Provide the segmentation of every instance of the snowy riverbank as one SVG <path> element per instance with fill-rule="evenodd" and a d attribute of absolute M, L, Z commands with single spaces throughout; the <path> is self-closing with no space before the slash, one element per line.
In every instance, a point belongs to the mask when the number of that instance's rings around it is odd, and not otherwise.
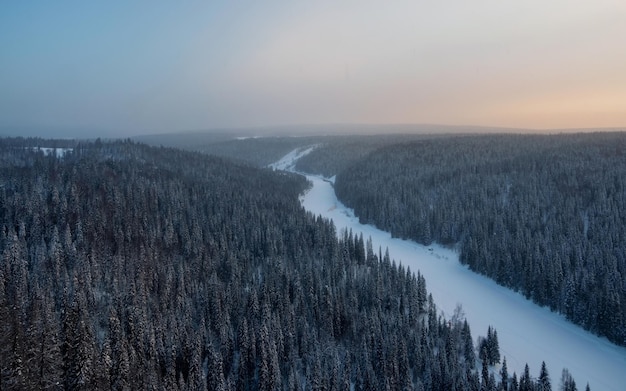
<path fill-rule="evenodd" d="M 546 362 L 552 381 L 553 389 L 558 389 L 562 369 L 567 368 L 576 380 L 578 389 L 584 390 L 586 383 L 590 384 L 592 390 L 624 390 L 626 383 L 626 348 L 619 347 L 580 328 L 567 321 L 561 316 L 534 304 L 519 294 L 498 285 L 490 279 L 472 272 L 458 261 L 458 255 L 454 252 L 436 245 L 423 246 L 411 241 L 391 238 L 390 234 L 369 225 L 360 224 L 352 211 L 337 200 L 332 185 L 328 179 L 307 175 L 313 186 L 301 199 L 302 204 L 307 210 L 333 220 L 339 234 L 344 229 L 350 229 L 356 234 L 362 233 L 365 238 L 371 237 L 375 249 L 388 248 L 391 257 L 414 271 L 419 270 L 426 280 L 428 291 L 433 295 L 435 302 L 446 315 L 451 315 L 458 303 L 462 306 L 474 336 L 485 335 L 489 325 L 495 327 L 498 333 L 501 355 L 506 356 L 509 373 L 517 372 L 518 376 L 523 372 L 525 363 L 529 365 L 531 376 L 538 376 L 542 361 Z M 293 151 L 271 167 L 277 169 L 294 170 L 295 161 L 313 149 Z"/>

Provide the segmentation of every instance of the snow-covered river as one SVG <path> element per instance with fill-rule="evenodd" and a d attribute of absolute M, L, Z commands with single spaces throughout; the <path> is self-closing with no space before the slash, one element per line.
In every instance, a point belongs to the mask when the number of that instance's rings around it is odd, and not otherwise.
<path fill-rule="evenodd" d="M 350 229 L 356 234 L 362 233 L 364 238 L 371 238 L 375 249 L 388 247 L 390 256 L 415 272 L 419 270 L 426 280 L 427 287 L 439 308 L 447 315 L 451 315 L 457 304 L 461 305 L 474 336 L 485 335 L 489 324 L 497 329 L 501 354 L 506 357 L 509 373 L 515 372 L 519 375 L 523 373 L 524 365 L 528 363 L 532 377 L 538 376 L 542 361 L 546 362 L 554 390 L 559 388 L 562 368 L 567 368 L 574 377 L 579 390 L 584 390 L 587 382 L 594 391 L 609 390 L 626 391 L 626 348 L 619 347 L 572 324 L 559 315 L 532 303 L 519 294 L 498 285 L 490 279 L 474 273 L 459 263 L 457 253 L 436 245 L 426 247 L 411 241 L 392 238 L 390 234 L 369 225 L 360 224 L 352 211 L 336 199 L 331 180 L 311 175 L 306 176 L 313 186 L 300 200 L 306 210 L 333 220 L 339 234 L 344 229 Z M 298 158 L 312 149 L 302 151 L 294 151 L 273 165 L 274 168 L 293 171 L 293 165 Z"/>

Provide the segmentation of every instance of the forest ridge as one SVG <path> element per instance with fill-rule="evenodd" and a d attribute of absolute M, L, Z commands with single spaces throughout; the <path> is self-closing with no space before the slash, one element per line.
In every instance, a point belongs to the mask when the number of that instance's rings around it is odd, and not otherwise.
<path fill-rule="evenodd" d="M 569 320 L 620 345 L 626 345 L 626 179 L 626 133 L 599 133 L 551 136 L 517 135 L 446 137 L 387 146 L 377 149 L 337 173 L 335 189 L 339 199 L 352 208 L 363 223 L 372 223 L 398 237 L 409 238 L 423 244 L 436 242 L 457 248 L 462 262 L 475 271 L 490 277 L 500 284 L 520 292 L 537 303 L 564 314 Z M 307 170 L 306 165 L 321 159 L 313 153 L 299 168 Z"/>

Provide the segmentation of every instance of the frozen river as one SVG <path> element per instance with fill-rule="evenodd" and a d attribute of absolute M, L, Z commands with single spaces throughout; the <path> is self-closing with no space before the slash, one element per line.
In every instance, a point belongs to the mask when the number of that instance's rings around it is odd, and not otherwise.
<path fill-rule="evenodd" d="M 458 303 L 462 306 L 474 337 L 486 334 L 489 325 L 497 329 L 501 354 L 506 357 L 509 373 L 515 372 L 519 375 L 523 373 L 524 365 L 528 363 L 531 376 L 538 377 L 542 361 L 545 361 L 552 381 L 552 389 L 559 389 L 562 369 L 567 368 L 575 379 L 579 390 L 584 390 L 587 382 L 594 391 L 608 390 L 621 391 L 626 390 L 626 348 L 619 347 L 580 328 L 567 321 L 561 316 L 534 304 L 519 294 L 498 285 L 490 279 L 472 272 L 458 261 L 458 255 L 454 252 L 436 245 L 423 246 L 411 241 L 392 238 L 390 234 L 369 225 L 361 225 L 351 209 L 347 208 L 336 198 L 331 180 L 316 176 L 306 175 L 313 186 L 300 200 L 306 210 L 333 220 L 339 234 L 345 229 L 350 229 L 356 234 L 362 233 L 365 239 L 371 238 L 375 249 L 388 249 L 391 258 L 409 267 L 414 273 L 418 270 L 425 277 L 428 291 L 432 294 L 436 304 L 447 315 L 451 315 Z M 311 150 L 298 152 L 294 151 L 272 166 L 278 169 L 293 170 L 294 160 Z"/>

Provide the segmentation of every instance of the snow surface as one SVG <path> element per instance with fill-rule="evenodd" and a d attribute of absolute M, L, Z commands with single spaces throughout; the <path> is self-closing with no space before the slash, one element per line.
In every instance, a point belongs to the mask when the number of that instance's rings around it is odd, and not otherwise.
<path fill-rule="evenodd" d="M 316 145 L 308 147 L 296 149 L 286 155 L 279 161 L 271 164 L 267 167 L 277 170 L 283 170 L 295 172 L 295 165 L 298 159 L 308 154 L 318 146 Z"/>
<path fill-rule="evenodd" d="M 43 152 L 45 156 L 47 156 L 51 154 L 56 153 L 56 157 L 62 158 L 67 152 L 71 152 L 74 148 L 60 148 L 38 147 L 33 147 L 32 149 L 35 151 L 41 151 Z"/>
<path fill-rule="evenodd" d="M 351 229 L 354 234 L 363 234 L 364 239 L 371 238 L 375 250 L 388 248 L 390 257 L 415 272 L 419 271 L 425 277 L 428 292 L 432 294 L 436 304 L 446 317 L 452 316 L 456 305 L 461 305 L 474 337 L 486 335 L 488 326 L 493 326 L 497 330 L 501 355 L 506 358 L 509 374 L 516 372 L 518 377 L 523 374 L 525 363 L 529 365 L 531 376 L 538 377 L 541 366 L 541 361 L 545 361 L 551 378 L 553 389 L 558 389 L 563 368 L 567 368 L 576 381 L 577 388 L 583 390 L 588 382 L 593 391 L 609 390 L 620 391 L 626 390 L 626 349 L 594 335 L 569 322 L 562 316 L 529 301 L 520 294 L 498 285 L 494 281 L 471 271 L 459 262 L 457 253 L 437 245 L 423 246 L 412 241 L 392 238 L 390 234 L 371 225 L 360 224 L 352 209 L 345 207 L 336 197 L 331 180 L 319 176 L 305 175 L 314 186 L 300 199 L 303 207 L 310 212 L 332 219 L 336 226 L 338 235 L 345 229 Z M 270 167 L 293 171 L 297 159 L 312 151 L 315 147 L 293 151 Z"/>

